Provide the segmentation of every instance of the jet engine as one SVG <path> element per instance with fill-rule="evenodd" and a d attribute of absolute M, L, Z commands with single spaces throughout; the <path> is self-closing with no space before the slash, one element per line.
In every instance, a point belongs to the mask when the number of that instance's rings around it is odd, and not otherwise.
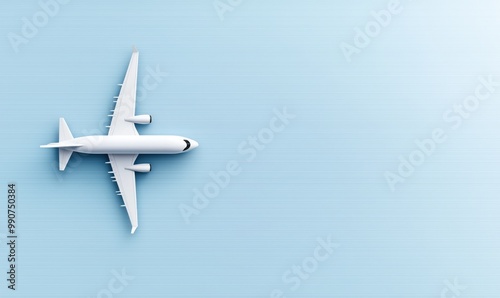
<path fill-rule="evenodd" d="M 125 121 L 130 122 L 137 124 L 150 124 L 152 121 L 152 116 L 150 115 L 135 115 L 137 116 L 130 117 L 125 119 Z"/>
<path fill-rule="evenodd" d="M 127 170 L 130 170 L 136 172 L 150 172 L 152 168 L 150 164 L 136 164 L 129 167 L 126 167 Z"/>

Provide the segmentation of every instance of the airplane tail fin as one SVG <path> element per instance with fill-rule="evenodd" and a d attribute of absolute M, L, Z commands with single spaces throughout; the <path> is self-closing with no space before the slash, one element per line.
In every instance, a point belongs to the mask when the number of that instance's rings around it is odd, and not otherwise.
<path fill-rule="evenodd" d="M 70 142 L 66 142 L 72 140 L 73 140 L 73 136 L 67 124 L 63 118 L 59 118 L 59 143 L 52 143 L 45 145 L 39 146 L 42 148 L 59 148 L 59 170 L 64 171 L 70 159 L 73 152 L 72 148 L 73 149 L 83 145 Z"/>
<path fill-rule="evenodd" d="M 73 139 L 73 136 L 64 118 L 60 118 L 59 121 L 59 143 Z M 60 147 L 59 150 L 59 169 L 60 171 L 64 171 L 66 167 L 66 166 L 70 159 L 73 152 L 74 151 L 66 149 Z"/>

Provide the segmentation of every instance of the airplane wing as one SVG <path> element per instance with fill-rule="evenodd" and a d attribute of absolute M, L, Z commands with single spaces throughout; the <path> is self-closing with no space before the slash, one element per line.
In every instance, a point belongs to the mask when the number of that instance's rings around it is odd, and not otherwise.
<path fill-rule="evenodd" d="M 135 115 L 135 109 L 137 85 L 138 65 L 138 61 L 139 55 L 138 50 L 134 48 L 126 74 L 117 100 L 116 101 L 115 109 L 111 111 L 114 113 L 108 116 L 113 116 L 109 129 L 108 135 L 139 135 L 136 129 L 134 123 L 124 120 Z"/>
<path fill-rule="evenodd" d="M 138 226 L 137 206 L 136 195 L 136 190 L 135 171 L 127 169 L 127 168 L 133 165 L 138 155 L 136 154 L 108 154 L 109 159 L 112 167 L 112 172 L 119 188 L 118 194 L 122 196 L 132 227 L 131 233 L 134 233 Z"/>

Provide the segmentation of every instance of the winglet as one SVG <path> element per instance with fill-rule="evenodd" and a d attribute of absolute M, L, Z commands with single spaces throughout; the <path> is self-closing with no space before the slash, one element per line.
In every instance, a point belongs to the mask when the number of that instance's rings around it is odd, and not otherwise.
<path fill-rule="evenodd" d="M 133 49 L 133 53 L 135 53 L 139 51 L 137 49 L 134 44 Z"/>
<path fill-rule="evenodd" d="M 131 232 L 131 234 L 135 234 L 134 233 L 137 228 L 137 226 L 133 226 Z"/>

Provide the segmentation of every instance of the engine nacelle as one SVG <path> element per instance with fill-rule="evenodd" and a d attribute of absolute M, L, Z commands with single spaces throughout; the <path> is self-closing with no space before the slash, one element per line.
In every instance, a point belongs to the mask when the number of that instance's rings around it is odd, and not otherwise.
<path fill-rule="evenodd" d="M 136 164 L 125 168 L 128 170 L 130 170 L 136 172 L 150 172 L 152 168 L 150 164 Z"/>
<path fill-rule="evenodd" d="M 137 116 L 130 117 L 125 119 L 125 121 L 134 123 L 139 124 L 150 124 L 152 121 L 152 116 L 150 115 L 135 115 Z"/>

